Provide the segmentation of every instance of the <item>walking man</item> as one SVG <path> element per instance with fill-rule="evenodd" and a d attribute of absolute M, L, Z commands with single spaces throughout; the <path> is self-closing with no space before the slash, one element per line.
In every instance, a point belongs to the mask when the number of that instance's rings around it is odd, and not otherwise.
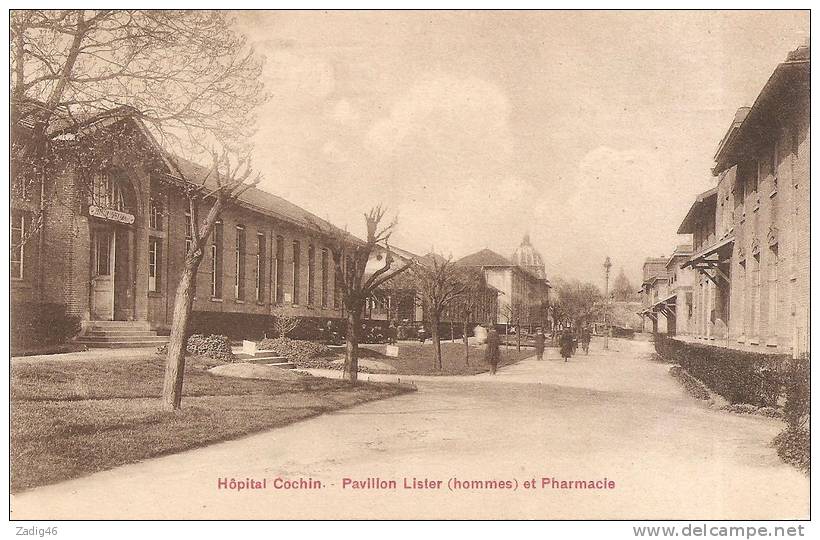
<path fill-rule="evenodd" d="M 537 330 L 534 340 L 535 346 L 535 350 L 537 357 L 537 361 L 542 361 L 545 347 L 545 336 L 542 329 L 539 327 Z"/>
<path fill-rule="evenodd" d="M 566 363 L 572 355 L 575 343 L 574 337 L 571 329 L 568 328 L 563 331 L 559 342 L 561 355 L 564 359 Z"/>
<path fill-rule="evenodd" d="M 485 360 L 490 364 L 490 375 L 496 375 L 497 367 L 500 361 L 500 342 L 498 334 L 495 328 L 491 327 L 488 333 L 487 337 L 485 353 Z"/>

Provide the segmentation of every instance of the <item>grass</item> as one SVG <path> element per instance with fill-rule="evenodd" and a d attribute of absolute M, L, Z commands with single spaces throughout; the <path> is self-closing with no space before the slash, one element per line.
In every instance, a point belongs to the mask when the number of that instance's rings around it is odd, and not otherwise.
<path fill-rule="evenodd" d="M 360 357 L 374 359 L 389 364 L 395 369 L 397 374 L 408 375 L 472 375 L 489 371 L 489 366 L 484 359 L 484 346 L 470 346 L 469 365 L 465 361 L 464 345 L 460 342 L 441 342 L 442 358 L 442 370 L 437 369 L 435 365 L 433 344 L 429 340 L 426 344 L 401 342 L 399 346 L 399 354 L 397 358 L 387 356 L 383 354 L 384 346 L 372 345 L 366 345 L 360 346 Z M 509 348 L 501 346 L 501 366 L 509 365 L 534 355 L 534 349 L 524 347 L 519 352 L 514 345 Z"/>
<path fill-rule="evenodd" d="M 160 411 L 158 398 L 161 392 L 164 358 L 151 355 L 128 361 L 15 361 L 11 370 L 11 491 L 15 492 L 72 478 L 157 456 L 174 453 L 288 424 L 323 413 L 412 391 L 406 386 L 363 382 L 354 387 L 343 381 L 289 374 L 281 380 L 258 380 L 218 377 L 206 372 L 213 362 L 189 361 L 186 371 L 182 409 L 175 412 Z"/>

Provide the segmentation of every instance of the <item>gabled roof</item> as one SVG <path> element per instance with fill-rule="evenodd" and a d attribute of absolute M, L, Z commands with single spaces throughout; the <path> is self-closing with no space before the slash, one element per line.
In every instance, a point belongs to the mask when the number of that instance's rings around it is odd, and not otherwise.
<path fill-rule="evenodd" d="M 55 131 L 54 136 L 68 136 L 78 129 L 103 128 L 123 120 L 132 122 L 161 159 L 164 174 L 172 180 L 194 184 L 204 184 L 206 188 L 217 188 L 216 180 L 209 176 L 210 168 L 174 154 L 162 145 L 152 134 L 142 121 L 139 112 L 130 107 L 122 106 L 77 120 L 70 126 L 66 125 Z M 238 204 L 249 209 L 301 227 L 319 226 L 326 230 L 331 230 L 334 226 L 310 212 L 274 194 L 256 187 L 250 187 L 238 197 Z M 361 241 L 352 235 L 349 235 L 352 242 Z"/>
<path fill-rule="evenodd" d="M 716 208 L 717 192 L 717 186 L 697 196 L 695 201 L 681 223 L 677 231 L 678 234 L 689 234 L 694 232 L 696 220 L 701 214 L 710 212 L 714 214 Z"/>
<path fill-rule="evenodd" d="M 492 266 L 514 266 L 512 262 L 508 259 L 494 251 L 485 248 L 479 251 L 461 258 L 455 263 L 462 266 L 479 266 L 483 267 Z"/>

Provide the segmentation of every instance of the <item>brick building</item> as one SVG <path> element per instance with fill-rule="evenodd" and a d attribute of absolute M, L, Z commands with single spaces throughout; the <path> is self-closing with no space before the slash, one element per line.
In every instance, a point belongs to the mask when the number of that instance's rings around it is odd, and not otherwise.
<path fill-rule="evenodd" d="M 713 172 L 718 180 L 714 193 L 715 209 L 704 209 L 699 228 L 685 220 L 680 232 L 692 232 L 695 252 L 686 264 L 699 272 L 694 295 L 695 311 L 700 323 L 696 325 L 696 336 L 722 344 L 757 350 L 788 351 L 796 355 L 809 350 L 809 204 L 809 148 L 809 88 L 810 54 L 808 47 L 802 47 L 789 54 L 784 62 L 778 65 L 751 107 L 740 109 L 717 150 Z"/>
<path fill-rule="evenodd" d="M 46 177 L 49 185 L 30 188 L 24 197 L 13 197 L 11 213 L 13 245 L 30 236 L 11 253 L 11 299 L 13 312 L 59 309 L 80 319 L 86 331 L 115 327 L 121 335 L 145 336 L 143 330 L 167 331 L 171 323 L 175 290 L 191 235 L 191 215 L 183 189 L 206 178 L 208 169 L 171 155 L 159 146 L 136 117 L 121 114 L 113 120 L 109 117 L 91 130 L 92 119 L 84 127 L 85 136 L 101 137 L 128 132 L 131 143 L 126 151 L 114 152 L 102 167 L 91 170 L 79 169 L 67 154 Z M 222 213 L 198 272 L 192 324 L 195 330 L 229 333 L 236 337 L 258 336 L 270 328 L 272 310 L 281 304 L 295 315 L 319 321 L 340 316 L 340 302 L 335 292 L 332 256 L 314 227 L 323 220 L 279 197 L 252 187 Z M 57 193 L 59 200 L 41 205 L 41 188 L 47 193 Z M 57 146 L 80 135 L 64 133 L 52 137 Z M 42 226 L 30 235 L 34 215 L 42 215 Z M 211 203 L 201 199 L 200 216 L 205 214 Z M 114 345 L 119 340 L 103 335 L 99 339 Z"/>

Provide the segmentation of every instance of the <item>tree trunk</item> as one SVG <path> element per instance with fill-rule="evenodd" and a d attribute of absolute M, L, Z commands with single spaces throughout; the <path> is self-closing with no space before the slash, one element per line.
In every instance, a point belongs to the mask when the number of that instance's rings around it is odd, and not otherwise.
<path fill-rule="evenodd" d="M 520 321 L 517 325 L 517 330 L 516 334 L 517 338 L 517 351 L 521 351 L 521 328 Z"/>
<path fill-rule="evenodd" d="M 361 322 L 360 309 L 349 309 L 347 316 L 346 347 L 346 353 L 344 371 L 343 375 L 353 384 L 356 384 L 358 376 L 358 349 L 359 331 Z"/>
<path fill-rule="evenodd" d="M 193 302 L 195 285 L 195 277 L 202 257 L 186 263 L 176 292 L 166 366 L 162 397 L 162 409 L 168 411 L 179 409 L 181 404 L 186 348 L 186 335 Z"/>
<path fill-rule="evenodd" d="M 442 366 L 441 347 L 439 331 L 439 316 L 434 314 L 432 317 L 432 323 L 431 336 L 433 341 L 435 357 L 435 362 L 437 369 L 441 370 Z"/>
<path fill-rule="evenodd" d="M 463 341 L 465 348 L 465 361 L 467 366 L 469 366 L 469 352 L 468 329 L 468 321 L 465 319 L 463 323 Z"/>

